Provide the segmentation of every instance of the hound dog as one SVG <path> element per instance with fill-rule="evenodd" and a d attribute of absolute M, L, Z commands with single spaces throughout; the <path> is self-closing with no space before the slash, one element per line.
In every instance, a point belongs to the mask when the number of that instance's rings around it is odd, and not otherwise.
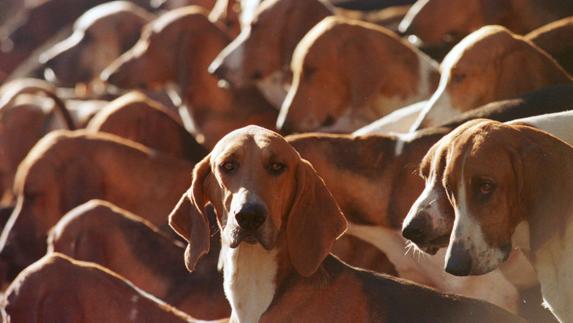
<path fill-rule="evenodd" d="M 334 242 L 346 229 L 346 221 L 336 202 L 310 163 L 305 160 L 278 134 L 256 126 L 250 126 L 232 132 L 223 138 L 206 158 L 195 167 L 191 188 L 182 197 L 169 216 L 170 224 L 175 231 L 189 242 L 185 254 L 185 264 L 192 271 L 203 254 L 209 251 L 210 231 L 205 213 L 205 204 L 210 202 L 216 210 L 223 252 L 224 288 L 232 309 L 231 322 L 275 322 L 279 321 L 314 322 L 416 322 L 425 321 L 448 322 L 521 322 L 522 320 L 495 306 L 479 301 L 439 293 L 412 283 L 352 268 L 328 253 Z"/>
<path fill-rule="evenodd" d="M 438 178 L 442 185 L 427 185 L 425 191 L 414 205 L 405 223 L 404 234 L 417 240 L 428 232 L 443 231 L 442 235 L 448 236 L 452 231 L 446 256 L 446 271 L 457 275 L 480 274 L 491 270 L 507 259 L 512 248 L 512 244 L 529 254 L 541 285 L 544 299 L 559 320 L 567 322 L 572 318 L 568 301 L 568 291 L 562 287 L 571 285 L 566 253 L 570 253 L 571 245 L 569 215 L 572 207 L 567 197 L 572 188 L 570 182 L 573 166 L 573 151 L 570 145 L 545 132 L 524 124 L 543 125 L 548 118 L 542 121 L 536 120 L 505 125 L 491 121 L 476 120 L 463 125 L 444 138 L 431 149 L 421 166 L 423 175 L 430 178 Z M 571 130 L 570 122 L 549 122 L 555 132 Z M 536 171 L 537 167 L 543 168 L 544 172 Z M 430 197 L 435 203 L 426 203 Z M 561 115 L 559 121 L 568 117 Z M 429 224 L 425 229 L 422 223 Z"/>

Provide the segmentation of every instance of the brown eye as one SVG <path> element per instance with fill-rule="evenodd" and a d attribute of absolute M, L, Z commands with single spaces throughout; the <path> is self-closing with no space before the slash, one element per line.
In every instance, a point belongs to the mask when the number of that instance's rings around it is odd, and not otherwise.
<path fill-rule="evenodd" d="M 493 183 L 489 182 L 484 182 L 480 184 L 479 188 L 479 192 L 483 195 L 490 195 L 493 191 L 495 187 Z"/>
<path fill-rule="evenodd" d="M 229 174 L 233 172 L 238 168 L 238 164 L 236 162 L 232 161 L 226 161 L 228 162 L 223 162 L 220 166 L 221 170 L 225 173 Z"/>
<path fill-rule="evenodd" d="M 452 82 L 456 83 L 460 83 L 461 82 L 465 79 L 466 75 L 465 74 L 457 73 L 456 74 L 452 74 Z"/>
<path fill-rule="evenodd" d="M 273 162 L 272 164 L 271 162 L 270 169 L 271 173 L 277 175 L 281 173 L 286 169 L 286 165 L 285 165 L 282 163 L 277 162 Z"/>

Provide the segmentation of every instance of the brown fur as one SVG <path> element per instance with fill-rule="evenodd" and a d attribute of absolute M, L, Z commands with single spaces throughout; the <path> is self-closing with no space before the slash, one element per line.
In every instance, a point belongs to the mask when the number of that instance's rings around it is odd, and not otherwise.
<path fill-rule="evenodd" d="M 429 104 L 412 128 L 418 129 L 443 123 L 456 115 L 444 116 L 445 103 L 441 102 L 446 93 L 450 100 L 449 106 L 457 115 L 473 109 L 490 102 L 516 97 L 535 90 L 552 85 L 571 83 L 572 79 L 555 60 L 545 52 L 523 37 L 517 35 L 500 26 L 486 26 L 470 35 L 452 49 L 442 63 L 442 75 L 439 88 L 444 87 L 445 92 L 435 92 L 430 103 L 435 99 L 435 104 Z"/>
<path fill-rule="evenodd" d="M 207 67 L 220 50 L 228 43 L 228 36 L 219 28 L 208 20 L 204 11 L 191 7 L 171 11 L 148 25 L 139 41 L 134 48 L 123 55 L 104 71 L 103 76 L 109 83 L 125 88 L 140 87 L 161 87 L 170 82 L 176 83 L 183 103 L 187 108 L 195 125 L 199 142 L 203 137 L 206 147 L 212 147 L 214 143 L 231 130 L 250 124 L 259 124 L 270 128 L 274 127 L 277 113 L 255 88 L 240 90 L 219 88 L 217 79 L 208 73 Z"/>
<path fill-rule="evenodd" d="M 573 74 L 573 46 L 571 45 L 573 42 L 573 17 L 568 17 L 548 24 L 534 30 L 525 36 L 529 40 L 550 54 L 569 74 Z"/>
<path fill-rule="evenodd" d="M 262 195 L 262 199 L 269 208 L 270 221 L 277 224 L 276 240 L 270 242 L 270 249 L 277 250 L 278 271 L 276 275 L 276 290 L 272 302 L 261 318 L 261 322 L 292 321 L 392 322 L 417 321 L 431 318 L 441 322 L 456 322 L 460 320 L 457 313 L 463 313 L 465 321 L 521 322 L 521 320 L 498 308 L 478 301 L 441 294 L 426 288 L 351 268 L 328 254 L 334 241 L 344 230 L 345 222 L 338 206 L 313 168 L 276 134 L 260 128 L 249 127 L 237 131 L 225 137 L 215 148 L 210 157 L 196 166 L 194 179 L 189 195 L 184 195 L 181 202 L 174 210 L 170 217 L 171 226 L 189 240 L 190 246 L 187 253 L 188 268 L 193 268 L 203 250 L 194 250 L 192 245 L 205 245 L 205 239 L 209 239 L 209 228 L 201 230 L 202 234 L 189 235 L 189 230 L 199 230 L 195 227 L 202 222 L 204 203 L 211 202 L 217 211 L 223 247 L 232 248 L 225 232 L 231 224 L 227 205 L 235 186 L 239 185 L 256 194 L 273 190 L 272 186 L 262 186 L 272 179 L 267 175 L 262 175 L 254 180 L 253 173 L 260 173 L 260 162 L 264 163 L 267 150 L 273 152 L 274 160 L 279 160 L 286 165 L 276 183 L 286 189 L 279 200 Z M 235 176 L 222 174 L 221 166 L 232 156 L 239 164 Z M 261 238 L 262 245 L 268 244 Z"/>
<path fill-rule="evenodd" d="M 154 17 L 151 14 L 134 4 L 127 2 L 116 2 L 97 6 L 83 14 L 75 23 L 72 35 L 66 39 L 56 44 L 42 54 L 41 59 L 44 66 L 51 69 L 55 75 L 55 81 L 58 86 L 74 87 L 78 83 L 88 83 L 98 77 L 101 71 L 115 59 L 135 44 L 139 37 L 143 26 Z"/>
<path fill-rule="evenodd" d="M 540 26 L 560 18 L 573 14 L 573 7 L 570 3 L 557 0 L 476 0 L 459 1 L 437 0 L 424 0 L 412 7 L 411 12 L 407 14 L 406 19 L 402 22 L 401 31 L 408 34 L 414 34 L 426 45 L 438 46 L 443 45 L 450 47 L 454 45 L 465 36 L 485 25 L 495 24 L 504 26 L 515 33 L 524 34 Z"/>
<path fill-rule="evenodd" d="M 101 109 L 90 121 L 86 128 L 88 131 L 109 133 L 126 138 L 175 157 L 188 160 L 195 163 L 201 160 L 207 153 L 206 149 L 197 143 L 193 136 L 186 131 L 184 127 L 173 118 L 167 108 L 158 102 L 151 99 L 140 93 L 134 92 L 120 97 Z"/>
<path fill-rule="evenodd" d="M 45 252 L 47 231 L 68 211 L 74 207 L 91 199 L 98 198 L 104 199 L 141 216 L 158 226 L 165 225 L 167 213 L 188 184 L 192 164 L 159 154 L 140 145 L 112 135 L 60 131 L 49 134 L 38 143 L 19 166 L 15 182 L 15 191 L 17 195 L 17 205 L 8 225 L 4 229 L 0 238 L 0 257 L 5 268 L 3 279 L 12 278 L 24 267 L 40 257 Z"/>
<path fill-rule="evenodd" d="M 95 264 L 73 260 L 63 255 L 55 253 L 47 255 L 21 273 L 8 289 L 2 307 L 4 319 L 11 322 L 80 322 L 84 323 L 109 322 L 131 322 L 135 320 L 139 322 L 189 322 L 193 319 L 180 311 L 166 304 L 159 301 L 148 294 L 143 293 L 128 281 L 105 268 Z"/>
<path fill-rule="evenodd" d="M 306 33 L 316 24 L 326 17 L 333 14 L 331 7 L 324 2 L 317 0 L 265 0 L 260 6 L 250 26 L 249 36 L 243 41 L 237 39 L 216 58 L 212 70 L 222 70 L 217 73 L 220 77 L 229 81 L 235 86 L 242 87 L 250 85 L 276 72 L 285 72 L 289 70 L 289 66 L 294 49 Z M 230 55 L 236 55 L 238 51 L 242 52 L 243 59 L 241 61 L 240 71 L 233 69 L 229 64 Z M 231 51 L 231 46 L 237 46 Z"/>
<path fill-rule="evenodd" d="M 150 223 L 127 211 L 101 200 L 93 200 L 75 208 L 66 214 L 50 232 L 48 239 L 48 250 L 62 253 L 78 260 L 95 262 L 125 277 L 137 286 L 194 317 L 201 319 L 217 319 L 230 316 L 230 309 L 224 295 L 222 275 L 217 269 L 220 238 L 218 234 L 212 235 L 211 242 L 213 249 L 193 273 L 189 274 L 185 269 L 181 255 L 185 249 L 181 244 L 168 238 L 157 228 Z M 216 226 L 214 217 L 212 226 Z"/>
<path fill-rule="evenodd" d="M 297 47 L 291 63 L 293 74 L 293 84 L 281 109 L 281 121 L 284 131 L 305 132 L 331 126 L 338 132 L 351 132 L 403 106 L 429 97 L 436 86 L 439 75 L 437 68 L 429 75 L 419 75 L 419 65 L 422 54 L 390 31 L 375 25 L 330 16 L 313 28 L 303 39 Z M 420 93 L 418 83 L 427 78 L 428 89 Z M 336 122 L 343 116 L 350 119 L 346 124 L 336 126 Z"/>

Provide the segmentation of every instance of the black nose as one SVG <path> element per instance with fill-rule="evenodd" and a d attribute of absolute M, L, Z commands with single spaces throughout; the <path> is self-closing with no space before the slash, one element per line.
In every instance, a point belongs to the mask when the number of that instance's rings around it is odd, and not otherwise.
<path fill-rule="evenodd" d="M 405 228 L 403 228 L 402 233 L 403 237 L 415 243 L 422 243 L 426 241 L 427 234 L 431 229 L 431 224 L 430 215 L 424 211 L 421 211 L 415 215 L 415 216 Z"/>
<path fill-rule="evenodd" d="M 452 245 L 452 246 L 445 270 L 449 273 L 453 275 L 460 276 L 466 276 L 470 274 L 472 265 L 472 259 L 470 254 L 461 243 L 457 242 Z"/>
<path fill-rule="evenodd" d="M 257 204 L 245 204 L 241 209 L 235 216 L 237 222 L 241 228 L 245 230 L 252 231 L 257 230 L 264 222 L 266 218 L 266 212 L 265 208 L 261 205 Z"/>

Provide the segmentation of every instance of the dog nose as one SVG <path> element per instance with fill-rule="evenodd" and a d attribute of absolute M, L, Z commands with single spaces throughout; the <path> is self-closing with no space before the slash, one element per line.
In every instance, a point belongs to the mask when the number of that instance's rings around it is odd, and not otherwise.
<path fill-rule="evenodd" d="M 266 211 L 264 207 L 258 204 L 245 204 L 235 216 L 237 222 L 241 228 L 245 230 L 252 231 L 257 230 L 264 222 L 266 218 Z"/>
<path fill-rule="evenodd" d="M 430 218 L 429 214 L 424 211 L 419 211 L 406 227 L 403 228 L 402 233 L 403 237 L 415 243 L 423 243 L 426 239 L 426 234 L 431 228 L 430 222 Z"/>
<path fill-rule="evenodd" d="M 456 276 L 466 276 L 470 274 L 472 265 L 472 260 L 470 254 L 460 242 L 454 242 L 451 249 L 447 262 L 445 270 L 449 273 Z"/>

